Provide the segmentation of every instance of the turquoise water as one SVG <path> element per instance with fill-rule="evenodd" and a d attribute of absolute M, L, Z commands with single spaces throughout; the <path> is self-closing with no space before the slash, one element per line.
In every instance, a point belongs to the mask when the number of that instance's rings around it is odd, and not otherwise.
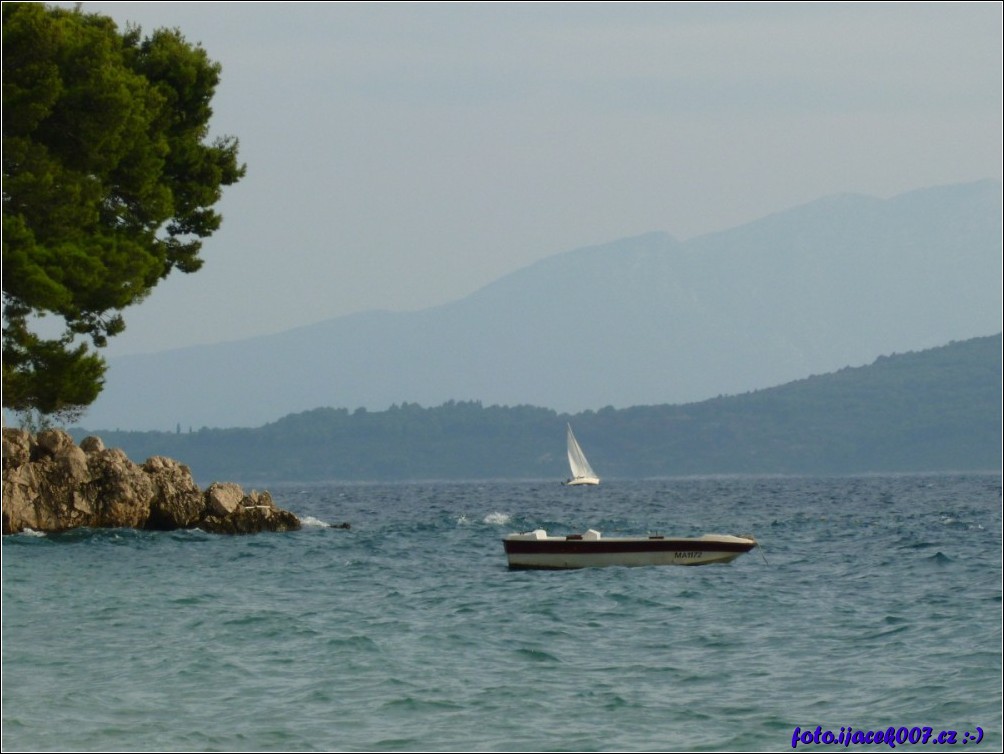
<path fill-rule="evenodd" d="M 565 488 L 553 482 L 272 486 L 275 500 L 307 521 L 301 532 L 232 538 L 189 532 L 80 531 L 58 536 L 19 535 L 3 538 L 3 750 L 384 751 L 791 750 L 793 731 L 906 729 L 901 751 L 953 748 L 992 751 L 1002 746 L 1002 506 L 999 474 L 844 478 L 740 478 L 607 482 L 597 488 Z M 754 533 L 764 546 L 728 565 L 510 573 L 499 538 L 538 525 L 560 534 L 591 526 L 607 533 Z M 955 744 L 908 743 L 928 729 L 957 731 Z M 848 750 L 891 750 L 886 744 L 860 744 Z M 842 747 L 798 743 L 799 750 Z M 323 525 L 351 521 L 349 532 Z"/>

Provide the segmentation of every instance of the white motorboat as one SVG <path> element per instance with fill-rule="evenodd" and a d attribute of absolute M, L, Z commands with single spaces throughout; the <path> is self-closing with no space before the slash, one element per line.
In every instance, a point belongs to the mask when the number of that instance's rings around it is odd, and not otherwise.
<path fill-rule="evenodd" d="M 599 531 L 589 529 L 585 533 L 562 536 L 548 536 L 545 530 L 537 529 L 532 531 L 510 534 L 502 539 L 510 569 L 567 569 L 610 566 L 693 565 L 729 562 L 757 546 L 757 541 L 751 536 L 740 536 L 717 534 L 706 534 L 699 537 L 684 538 L 655 535 L 632 537 L 603 537 Z"/>

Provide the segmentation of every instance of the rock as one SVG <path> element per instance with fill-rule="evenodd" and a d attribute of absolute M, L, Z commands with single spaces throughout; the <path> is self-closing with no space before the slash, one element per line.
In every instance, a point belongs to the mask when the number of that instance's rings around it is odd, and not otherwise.
<path fill-rule="evenodd" d="M 3 534 L 17 532 L 29 528 L 41 531 L 57 531 L 75 526 L 88 525 L 90 516 L 85 500 L 76 501 L 71 490 L 54 481 L 52 471 L 41 467 L 37 463 L 28 463 L 20 466 L 4 468 L 2 500 Z"/>
<path fill-rule="evenodd" d="M 241 534 L 252 533 L 265 530 L 270 531 L 292 531 L 300 528 L 300 522 L 292 513 L 276 508 L 261 508 L 250 507 L 239 508 L 229 515 L 224 517 L 209 515 L 201 522 L 200 527 L 207 532 L 221 534 Z"/>
<path fill-rule="evenodd" d="M 245 495 L 237 485 L 220 485 L 215 483 L 206 491 L 207 498 L 213 493 L 226 496 L 228 511 L 222 513 L 220 508 L 211 509 L 210 514 L 203 519 L 200 527 L 212 533 L 231 534 L 240 534 L 263 530 L 276 531 L 290 531 L 300 528 L 300 522 L 294 515 L 275 506 L 270 493 L 253 491 Z M 233 507 L 228 507 L 233 492 L 234 487 L 241 497 Z"/>
<path fill-rule="evenodd" d="M 99 438 L 94 436 L 88 436 L 81 441 L 80 448 L 87 454 L 103 451 L 105 448 L 103 441 Z"/>
<path fill-rule="evenodd" d="M 214 482 L 207 489 L 205 494 L 206 502 L 206 507 L 211 515 L 225 517 L 231 514 L 240 504 L 244 496 L 242 489 L 234 483 L 222 483 Z"/>
<path fill-rule="evenodd" d="M 55 456 L 64 450 L 75 445 L 71 436 L 63 430 L 53 429 L 40 431 L 36 438 L 37 445 L 42 454 L 50 456 Z"/>
<path fill-rule="evenodd" d="M 189 468 L 175 460 L 159 456 L 148 458 L 142 468 L 152 479 L 154 490 L 150 506 L 150 512 L 145 529 L 170 530 L 180 528 L 187 528 L 197 525 L 205 510 L 203 494 L 194 481 Z"/>
<path fill-rule="evenodd" d="M 120 449 L 107 449 L 98 437 L 87 437 L 78 447 L 66 432 L 48 429 L 34 437 L 27 431 L 3 427 L 3 534 L 16 533 L 29 528 L 41 532 L 56 532 L 79 527 L 124 527 L 166 530 L 197 527 L 217 533 L 247 533 L 297 530 L 301 524 L 294 514 L 276 507 L 269 493 L 253 491 L 247 495 L 236 483 L 214 483 L 203 493 L 195 483 L 188 467 L 172 459 L 154 455 L 141 466 L 132 462 Z"/>
<path fill-rule="evenodd" d="M 67 479 L 75 483 L 83 483 L 88 477 L 88 456 L 81 448 L 71 445 L 60 450 L 54 457 L 55 462 Z"/>
<path fill-rule="evenodd" d="M 9 533 L 29 528 L 40 531 L 56 531 L 83 526 L 94 526 L 101 514 L 95 503 L 94 490 L 90 487 L 91 477 L 87 456 L 74 443 L 67 433 L 56 430 L 45 431 L 27 443 L 31 450 L 26 461 L 23 451 L 26 445 L 22 431 L 4 428 L 5 458 L 3 472 L 3 533 Z M 7 446 L 15 446 L 18 452 L 6 455 Z"/>
<path fill-rule="evenodd" d="M 154 494 L 155 487 L 151 478 L 142 468 L 131 462 L 121 449 L 107 449 L 87 456 L 90 481 L 83 486 L 84 493 L 92 503 L 95 510 L 95 519 L 87 526 L 143 528 L 150 516 L 150 507 Z"/>
<path fill-rule="evenodd" d="M 19 467 L 30 461 L 34 448 L 34 438 L 28 431 L 17 429 L 9 429 L 5 427 L 3 431 L 2 443 L 3 451 L 3 469 Z"/>

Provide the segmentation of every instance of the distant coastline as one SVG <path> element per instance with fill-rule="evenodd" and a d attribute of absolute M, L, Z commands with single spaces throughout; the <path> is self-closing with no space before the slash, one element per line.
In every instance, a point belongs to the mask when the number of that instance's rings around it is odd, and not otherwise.
<path fill-rule="evenodd" d="M 881 357 L 870 365 L 807 378 L 772 388 L 690 404 L 607 408 L 570 415 L 534 406 L 488 406 L 476 401 L 451 401 L 431 409 L 407 402 L 383 412 L 322 408 L 289 415 L 259 428 L 126 432 L 75 428 L 70 431 L 78 439 L 95 432 L 136 460 L 165 453 L 186 463 L 198 479 L 232 478 L 246 484 L 291 480 L 377 481 L 495 479 L 563 479 L 567 474 L 564 446 L 565 423 L 571 420 L 600 476 L 633 478 L 714 474 L 836 474 L 881 472 L 988 471 L 999 468 L 1001 455 L 1002 335 L 997 334 L 922 351 Z"/>

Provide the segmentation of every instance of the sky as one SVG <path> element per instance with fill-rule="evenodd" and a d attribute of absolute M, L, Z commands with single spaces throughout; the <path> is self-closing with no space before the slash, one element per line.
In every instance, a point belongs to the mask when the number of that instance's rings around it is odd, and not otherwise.
<path fill-rule="evenodd" d="M 102 351 L 108 357 L 247 338 L 366 310 L 414 311 L 460 299 L 502 276 L 556 253 L 661 229 L 682 240 L 732 227 L 829 195 L 849 192 L 884 197 L 936 185 L 1002 177 L 1002 3 L 285 3 L 83 2 L 82 8 L 151 30 L 174 26 L 222 65 L 222 79 L 213 102 L 212 134 L 237 136 L 248 175 L 223 193 L 223 227 L 203 244 L 204 268 L 195 274 L 174 273 L 139 304 L 124 311 L 127 330 Z"/>

